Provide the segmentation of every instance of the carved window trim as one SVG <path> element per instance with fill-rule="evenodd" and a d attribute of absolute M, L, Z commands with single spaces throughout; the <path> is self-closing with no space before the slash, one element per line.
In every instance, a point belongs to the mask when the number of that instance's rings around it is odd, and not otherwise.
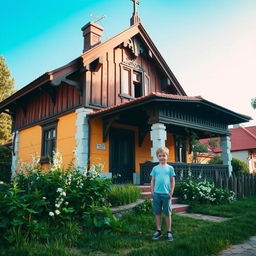
<path fill-rule="evenodd" d="M 120 65 L 121 73 L 120 71 L 121 77 L 121 86 L 120 91 L 122 92 L 118 95 L 121 97 L 131 99 L 135 99 L 135 86 L 139 84 L 141 84 L 141 92 L 142 90 L 141 96 L 144 96 L 151 92 L 150 79 L 149 75 L 144 71 L 144 69 L 139 66 L 135 64 L 128 65 L 127 63 L 121 63 Z M 137 80 L 139 79 L 134 80 L 133 78 L 135 73 L 140 74 L 140 81 Z M 129 72 L 128 75 L 128 84 L 126 80 L 127 76 L 126 74 L 125 76 L 125 71 Z M 148 83 L 146 86 L 146 81 L 148 81 Z M 128 88 L 124 87 L 128 86 Z"/>

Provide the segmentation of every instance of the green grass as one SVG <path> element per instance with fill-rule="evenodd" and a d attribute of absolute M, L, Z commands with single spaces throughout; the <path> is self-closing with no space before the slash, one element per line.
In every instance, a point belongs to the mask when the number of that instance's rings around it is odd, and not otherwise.
<path fill-rule="evenodd" d="M 219 205 L 195 204 L 190 204 L 189 211 L 195 213 L 200 213 L 204 214 L 211 215 L 226 217 L 234 217 L 242 215 L 247 213 L 248 212 L 256 212 L 256 201 L 255 197 L 249 197 L 244 199 L 238 200 L 230 204 Z"/>
<path fill-rule="evenodd" d="M 132 203 L 136 201 L 140 198 L 141 192 L 141 190 L 137 187 L 134 185 L 130 184 L 126 184 L 124 185 L 112 185 L 111 190 L 108 196 L 108 200 L 111 204 L 112 206 L 116 206 L 128 204 Z"/>
<path fill-rule="evenodd" d="M 55 241 L 45 245 L 33 243 L 11 248 L 0 249 L 0 255 L 39 256 L 47 256 L 56 255 L 61 256 L 106 255 L 110 256 L 118 255 L 139 256 L 143 255 L 152 256 L 168 255 L 177 256 L 208 256 L 217 253 L 231 244 L 235 244 L 247 239 L 251 236 L 256 234 L 255 225 L 256 227 L 256 197 L 250 197 L 233 203 L 229 205 L 210 206 L 202 205 L 193 205 L 192 207 L 195 211 L 207 214 L 232 217 L 227 221 L 220 223 L 215 223 L 208 221 L 194 219 L 173 214 L 173 226 L 174 242 L 167 242 L 164 238 L 157 241 L 152 241 L 151 236 L 155 229 L 154 222 L 154 217 L 151 213 L 147 214 L 128 214 L 122 219 L 123 227 L 123 231 L 114 233 L 92 232 L 85 230 L 78 235 L 78 239 L 68 246 L 63 237 L 59 239 L 55 234 Z M 164 222 L 163 218 L 163 227 L 165 227 Z"/>

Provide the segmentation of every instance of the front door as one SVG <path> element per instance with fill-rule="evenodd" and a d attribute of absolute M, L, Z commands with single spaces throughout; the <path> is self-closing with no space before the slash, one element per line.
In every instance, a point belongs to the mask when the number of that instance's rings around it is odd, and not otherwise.
<path fill-rule="evenodd" d="M 135 171 L 134 150 L 134 132 L 130 130 L 112 128 L 110 131 L 110 171 L 112 174 L 114 184 L 115 183 L 133 183 L 133 172 Z"/>

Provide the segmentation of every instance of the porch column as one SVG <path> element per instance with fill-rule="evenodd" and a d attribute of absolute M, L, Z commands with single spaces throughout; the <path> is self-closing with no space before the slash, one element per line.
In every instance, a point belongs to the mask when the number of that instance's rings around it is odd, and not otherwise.
<path fill-rule="evenodd" d="M 76 141 L 76 150 L 75 148 L 76 165 L 81 171 L 87 166 L 89 158 L 89 126 L 87 114 L 91 113 L 93 109 L 80 108 L 76 110 L 77 115 L 76 128 L 76 137 L 75 135 Z"/>
<path fill-rule="evenodd" d="M 18 156 L 19 140 L 19 131 L 17 131 L 13 133 L 13 148 L 12 157 L 11 174 L 11 179 L 13 179 L 16 173 L 16 172 L 18 165 Z"/>
<path fill-rule="evenodd" d="M 232 173 L 232 167 L 231 162 L 232 158 L 231 151 L 231 146 L 230 137 L 228 136 L 225 136 L 221 137 L 221 147 L 222 151 L 221 158 L 223 162 L 223 164 L 228 165 L 229 173 L 229 177 Z"/>
<path fill-rule="evenodd" d="M 151 155 L 153 159 L 153 162 L 157 162 L 158 160 L 156 154 L 157 149 L 160 147 L 166 146 L 165 145 L 165 140 L 167 139 L 166 126 L 163 124 L 159 123 L 155 123 L 154 125 L 153 123 L 151 127 L 150 138 L 152 142 Z"/>

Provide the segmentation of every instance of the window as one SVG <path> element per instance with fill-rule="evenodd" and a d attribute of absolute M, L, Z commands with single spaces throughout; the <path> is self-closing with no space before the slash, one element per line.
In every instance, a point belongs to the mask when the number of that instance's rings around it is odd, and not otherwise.
<path fill-rule="evenodd" d="M 55 151 L 56 147 L 56 130 L 57 124 L 56 122 L 51 124 L 43 126 L 42 129 L 42 149 L 41 158 L 41 162 L 49 162 L 50 160 L 53 156 L 53 152 Z"/>
<path fill-rule="evenodd" d="M 131 77 L 130 79 L 131 73 L 129 69 L 125 69 L 124 67 L 122 74 L 122 89 L 121 93 L 124 95 L 130 95 L 130 85 Z"/>
<path fill-rule="evenodd" d="M 150 87 L 149 82 L 150 84 L 149 76 L 144 73 L 146 72 L 136 70 L 132 68 L 124 66 L 122 67 L 121 80 L 121 95 L 119 96 L 130 98 L 137 98 L 146 95 L 150 92 Z"/>
<path fill-rule="evenodd" d="M 176 162 L 186 162 L 186 138 L 182 136 L 176 136 L 175 139 L 175 148 L 176 158 Z"/>
<path fill-rule="evenodd" d="M 143 91 L 141 77 L 141 73 L 134 71 L 133 74 L 133 86 L 134 92 L 133 96 L 136 98 L 143 96 Z"/>

